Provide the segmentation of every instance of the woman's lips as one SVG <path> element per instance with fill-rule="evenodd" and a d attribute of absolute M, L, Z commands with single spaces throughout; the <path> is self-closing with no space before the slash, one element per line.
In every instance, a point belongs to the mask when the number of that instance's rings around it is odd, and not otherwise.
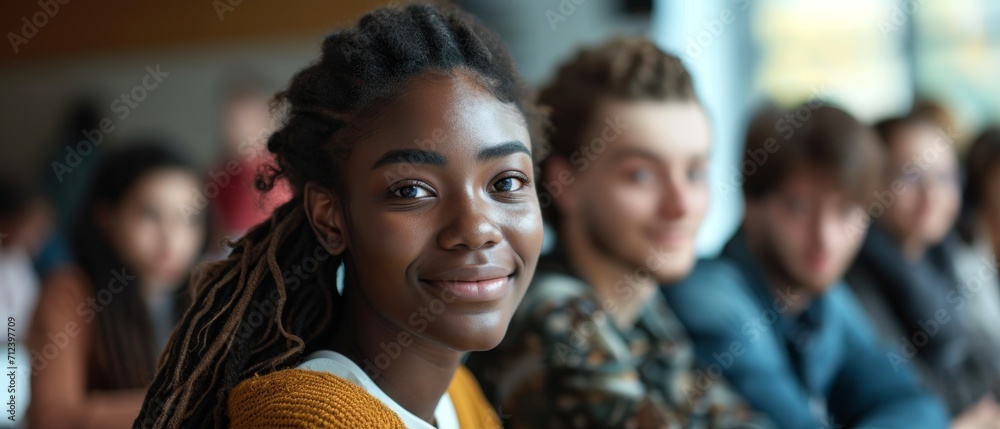
<path fill-rule="evenodd" d="M 509 288 L 510 280 L 510 276 L 496 278 L 470 281 L 456 280 L 423 280 L 427 283 L 444 291 L 450 292 L 459 299 L 466 301 L 489 301 L 498 299 L 506 295 Z"/>

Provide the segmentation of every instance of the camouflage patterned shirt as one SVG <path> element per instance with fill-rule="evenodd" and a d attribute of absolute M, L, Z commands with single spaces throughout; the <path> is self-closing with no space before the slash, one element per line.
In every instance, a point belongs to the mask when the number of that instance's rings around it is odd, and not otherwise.
<path fill-rule="evenodd" d="M 760 415 L 752 414 L 717 375 L 694 369 L 694 350 L 683 329 L 658 292 L 644 306 L 634 327 L 620 330 L 586 283 L 567 272 L 540 271 L 536 275 L 501 345 L 492 351 L 472 354 L 466 364 L 479 378 L 485 393 L 497 408 L 507 428 L 770 428 Z"/>

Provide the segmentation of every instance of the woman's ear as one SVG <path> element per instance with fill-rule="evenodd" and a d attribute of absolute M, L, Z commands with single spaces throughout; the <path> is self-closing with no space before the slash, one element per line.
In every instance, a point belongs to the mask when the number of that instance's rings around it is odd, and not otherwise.
<path fill-rule="evenodd" d="M 303 195 L 305 213 L 313 230 L 321 244 L 327 252 L 333 255 L 340 255 L 346 248 L 347 238 L 347 232 L 342 202 L 331 191 L 313 182 L 305 184 Z"/>

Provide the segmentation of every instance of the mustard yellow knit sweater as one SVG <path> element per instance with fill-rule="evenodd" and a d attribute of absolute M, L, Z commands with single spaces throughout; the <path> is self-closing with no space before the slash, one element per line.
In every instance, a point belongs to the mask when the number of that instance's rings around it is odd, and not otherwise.
<path fill-rule="evenodd" d="M 275 428 L 280 429 L 338 429 L 357 428 L 390 429 L 405 428 L 401 419 L 389 407 L 360 387 L 342 378 L 329 373 L 298 369 L 288 369 L 261 376 L 256 376 L 240 383 L 230 393 L 227 406 L 232 428 L 239 429 Z M 448 389 L 461 429 L 498 429 L 502 427 L 494 411 L 484 396 L 477 382 L 466 368 L 460 366 Z"/>

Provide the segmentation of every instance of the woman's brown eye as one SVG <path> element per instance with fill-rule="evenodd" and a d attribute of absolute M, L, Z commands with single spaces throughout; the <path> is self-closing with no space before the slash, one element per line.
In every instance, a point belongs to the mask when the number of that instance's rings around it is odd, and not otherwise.
<path fill-rule="evenodd" d="M 420 186 L 414 185 L 409 185 L 397 188 L 392 194 L 397 197 L 409 199 L 426 197 L 431 195 L 429 191 Z"/>
<path fill-rule="evenodd" d="M 494 183 L 493 187 L 495 191 L 502 192 L 510 192 L 515 191 L 521 189 L 524 185 L 523 181 L 514 177 L 508 177 L 499 180 Z"/>
<path fill-rule="evenodd" d="M 417 195 L 417 191 L 416 187 L 410 186 L 402 188 L 398 191 L 400 196 L 406 198 L 412 198 L 416 196 Z"/>

